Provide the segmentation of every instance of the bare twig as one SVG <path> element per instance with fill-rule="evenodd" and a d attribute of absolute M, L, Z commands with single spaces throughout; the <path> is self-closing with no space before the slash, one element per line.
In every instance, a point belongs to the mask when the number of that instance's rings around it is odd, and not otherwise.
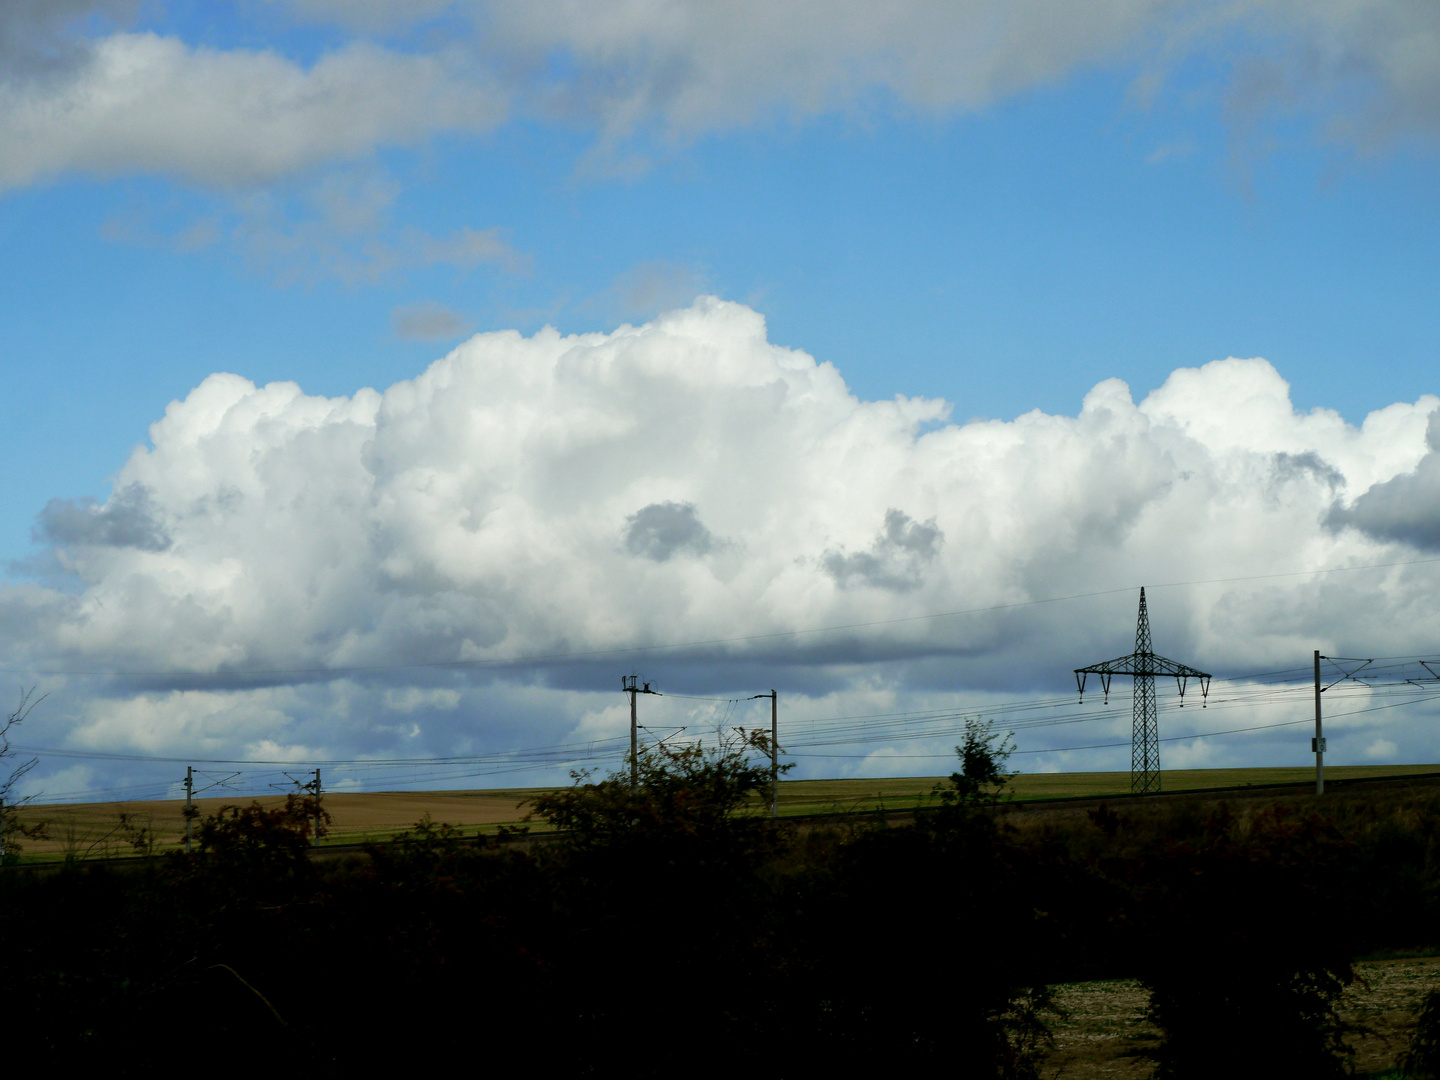
<path fill-rule="evenodd" d="M 0 724 L 0 760 L 8 758 L 12 753 L 10 738 L 12 729 L 24 722 L 36 706 L 49 695 L 35 696 L 35 686 L 28 689 L 21 689 L 16 707 L 12 711 Z M 13 768 L 6 779 L 0 785 L 0 806 L 11 806 L 9 794 L 15 784 L 34 767 L 38 760 L 33 758 Z"/>
<path fill-rule="evenodd" d="M 7 852 L 6 835 L 17 831 L 24 835 L 35 835 L 43 830 L 43 825 L 20 826 L 15 820 L 15 810 L 31 801 L 33 795 L 18 800 L 12 799 L 12 792 L 21 779 L 38 764 L 38 758 L 31 758 L 12 767 L 0 782 L 0 860 Z M 36 687 L 28 689 L 21 688 L 16 706 L 0 723 L 0 769 L 12 754 L 11 731 L 25 721 L 33 710 L 47 695 L 35 696 Z"/>

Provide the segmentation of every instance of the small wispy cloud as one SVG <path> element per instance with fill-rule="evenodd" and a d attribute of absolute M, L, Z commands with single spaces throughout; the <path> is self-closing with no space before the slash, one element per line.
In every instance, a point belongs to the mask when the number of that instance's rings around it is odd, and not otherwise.
<path fill-rule="evenodd" d="M 390 177 L 362 173 L 329 176 L 296 205 L 263 192 L 237 201 L 238 219 L 232 235 L 238 249 L 256 270 L 273 276 L 279 285 L 309 285 L 330 277 L 354 288 L 393 283 L 407 271 L 436 265 L 467 271 L 485 263 L 512 274 L 528 271 L 532 259 L 511 246 L 499 226 L 480 229 L 465 226 L 439 236 L 413 226 L 396 226 L 392 215 L 402 187 Z"/>
<path fill-rule="evenodd" d="M 1192 156 L 1198 151 L 1198 146 L 1194 139 L 1187 137 L 1182 139 L 1169 142 L 1157 146 L 1146 158 L 1147 164 L 1155 165 L 1174 160 L 1182 160 Z"/>
<path fill-rule="evenodd" d="M 659 313 L 688 305 L 696 296 L 709 291 L 709 277 L 697 267 L 665 260 L 648 260 L 632 267 L 618 276 L 607 288 L 581 305 L 602 310 L 609 316 L 619 319 L 647 319 Z"/>
<path fill-rule="evenodd" d="M 174 205 L 131 206 L 102 223 L 100 237 L 114 243 L 160 248 L 184 254 L 225 244 L 254 270 L 283 287 L 337 280 L 351 288 L 396 284 L 409 271 L 442 265 L 464 273 L 485 265 L 509 274 L 526 274 L 534 263 L 530 255 L 511 246 L 505 228 L 463 226 L 441 235 L 396 222 L 396 207 L 403 185 L 385 173 L 365 169 L 334 172 L 292 198 L 270 190 L 209 199 L 203 213 L 182 219 Z"/>
<path fill-rule="evenodd" d="M 418 341 L 441 341 L 460 337 L 472 329 L 472 324 L 459 313 L 445 305 L 435 301 L 426 301 L 414 304 L 398 306 L 391 311 L 391 325 L 393 333 L 400 339 Z"/>

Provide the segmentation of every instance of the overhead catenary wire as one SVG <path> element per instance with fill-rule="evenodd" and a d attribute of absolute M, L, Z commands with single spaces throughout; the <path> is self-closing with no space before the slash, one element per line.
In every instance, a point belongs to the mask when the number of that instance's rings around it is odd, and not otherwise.
<path fill-rule="evenodd" d="M 1115 707 L 1078 713 L 1072 694 L 1045 698 L 981 703 L 962 708 L 863 713 L 817 718 L 798 717 L 789 724 L 795 732 L 788 744 L 823 736 L 840 738 L 862 732 L 868 741 L 899 737 L 911 738 L 945 734 L 917 725 L 932 725 L 979 715 L 1005 720 L 1004 726 L 1022 730 L 1120 717 L 1125 710 Z M 548 765 L 558 761 L 611 756 L 624 740 L 622 735 L 607 738 L 491 752 L 486 754 L 407 757 L 270 759 L 250 758 L 205 758 L 194 755 L 152 755 L 16 744 L 16 749 L 26 753 L 75 759 L 238 766 L 320 766 L 353 770 L 430 767 Z M 1255 706 L 1263 701 L 1306 692 L 1305 685 L 1247 687 L 1211 696 L 1210 710 Z M 1432 694 L 1402 679 L 1390 684 L 1367 682 L 1357 690 Z M 1016 713 L 1068 707 L 1072 710 L 1061 715 L 1026 719 L 1012 716 Z M 1167 702 L 1166 712 L 1185 706 Z M 714 698 L 729 704 L 737 698 Z"/>
<path fill-rule="evenodd" d="M 17 745 L 16 751 L 50 757 L 104 761 L 239 766 L 249 774 L 227 785 L 227 791 L 244 791 L 273 782 L 251 771 L 258 767 L 312 765 L 341 770 L 345 783 L 357 790 L 386 785 L 431 787 L 484 777 L 494 777 L 615 760 L 624 740 L 619 737 L 467 755 L 307 759 L 199 758 L 192 755 L 156 755 Z M 1118 719 L 1124 712 L 1119 708 L 1077 710 L 1068 694 L 1043 698 L 976 702 L 960 708 L 914 709 L 820 717 L 793 717 L 785 751 L 795 757 L 868 757 L 873 751 L 850 755 L 841 748 L 862 744 L 891 746 L 954 736 L 967 717 L 985 716 L 1016 732 Z M 1254 707 L 1308 690 L 1296 680 L 1305 669 L 1296 667 L 1218 679 L 1209 706 L 1218 710 Z M 1436 656 L 1422 653 L 1370 659 L 1358 681 L 1372 694 L 1392 685 L 1411 691 L 1417 688 L 1417 677 L 1400 677 L 1407 666 L 1421 665 L 1420 682 L 1434 681 Z M 52 794 L 46 802 L 77 796 L 139 799 L 169 795 L 175 788 L 173 781 Z M 989 611 L 997 611 L 1123 591 L 1105 590 L 1068 597 L 816 629 L 846 629 Z M 731 724 L 739 704 L 750 695 L 668 694 L 682 701 L 707 702 L 722 708 L 715 734 Z M 1022 754 L 1065 753 L 1121 747 L 1119 742 L 1016 750 Z M 1288 722 L 1168 737 L 1166 743 L 1292 725 Z M 1317 573 L 1302 573 L 1212 580 L 1206 583 Z M 1335 666 L 1345 678 L 1354 676 L 1337 656 Z M 451 666 L 444 664 L 400 664 L 388 668 Z M 949 757 L 945 754 L 893 754 L 905 757 Z M 1410 563 L 1372 564 L 1374 568 L 1440 560 L 1415 560 Z M 1160 588 L 1199 583 L 1167 583 Z"/>
<path fill-rule="evenodd" d="M 619 736 L 582 743 L 565 743 L 480 754 L 421 757 L 300 759 L 199 758 L 16 745 L 19 752 L 63 758 L 140 763 L 202 764 L 246 767 L 315 765 L 339 770 L 367 789 L 379 784 L 428 785 L 614 760 L 624 741 Z M 979 702 L 959 708 L 916 709 L 791 719 L 785 750 L 795 757 L 852 757 L 835 749 L 858 744 L 893 744 L 951 737 L 967 717 L 984 716 L 1016 731 L 1113 720 L 1123 715 L 1123 709 L 1103 707 L 1077 711 L 1070 694 L 1045 698 Z M 1254 707 L 1310 690 L 1297 679 L 1306 670 L 1298 666 L 1218 679 L 1209 707 L 1219 710 Z M 1359 683 L 1369 692 L 1383 692 L 1386 686 L 1416 687 L 1418 682 L 1434 681 L 1435 671 L 1426 664 L 1440 664 L 1440 657 L 1424 653 L 1370 659 L 1360 677 L 1335 664 L 1344 677 Z M 652 648 L 674 648 L 759 640 L 1022 608 L 1127 591 L 1115 589 L 1002 605 L 708 641 L 661 644 Z M 259 676 L 485 666 L 490 660 L 336 667 L 253 670 L 245 672 L 69 672 L 124 677 Z M 1428 559 L 1277 574 L 1165 583 L 1151 588 L 1301 576 L 1345 570 L 1375 569 L 1440 562 Z M 666 692 L 667 697 L 721 706 L 716 735 L 729 725 L 745 695 L 724 696 Z M 85 796 L 167 791 L 174 785 L 154 784 L 87 790 Z M 1057 753 L 1117 747 L 1126 743 L 1095 743 L 1082 746 L 1020 749 L 1018 754 Z M 1165 738 L 1169 742 L 1292 725 L 1288 722 Z M 608 649 L 496 661 L 515 663 L 606 654 Z M 1417 664 L 1426 672 L 1416 678 L 1397 677 Z M 244 782 L 250 786 L 262 782 L 257 774 Z"/>
<path fill-rule="evenodd" d="M 1162 737 L 1160 742 L 1185 742 L 1205 738 L 1308 724 L 1311 718 L 1307 718 L 1208 732 Z M 1059 753 L 1129 747 L 1129 741 L 1077 746 L 1041 748 L 1010 751 L 1014 754 L 1032 754 Z M 1338 717 L 1363 714 L 1411 704 L 1423 699 L 1415 698 L 1410 700 L 1332 715 Z M 953 752 L 928 754 L 886 754 L 886 758 L 924 759 L 953 758 Z M 872 752 L 861 755 L 833 754 L 815 755 L 795 754 L 791 756 L 828 757 L 858 757 L 867 758 L 873 756 Z"/>

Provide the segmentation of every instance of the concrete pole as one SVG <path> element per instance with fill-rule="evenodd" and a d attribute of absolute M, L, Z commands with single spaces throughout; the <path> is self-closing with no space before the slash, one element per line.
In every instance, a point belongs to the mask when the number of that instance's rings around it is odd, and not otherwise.
<path fill-rule="evenodd" d="M 184 844 L 184 850 L 188 855 L 191 851 L 192 825 L 194 813 L 193 800 L 193 767 L 187 765 L 187 771 L 185 781 L 186 798 Z"/>
<path fill-rule="evenodd" d="M 778 694 L 773 688 L 769 695 L 772 701 L 771 748 L 771 816 L 774 820 L 778 815 Z"/>
<path fill-rule="evenodd" d="M 622 686 L 624 691 L 630 695 L 630 769 L 632 789 L 638 789 L 638 730 L 636 701 L 638 692 L 637 676 L 622 676 Z"/>
<path fill-rule="evenodd" d="M 1316 649 L 1314 655 L 1314 692 L 1315 714 L 1315 734 L 1312 745 L 1315 756 L 1316 770 L 1316 795 L 1324 795 L 1324 767 L 1323 763 L 1325 746 L 1322 727 L 1322 718 L 1320 665 L 1321 655 Z"/>

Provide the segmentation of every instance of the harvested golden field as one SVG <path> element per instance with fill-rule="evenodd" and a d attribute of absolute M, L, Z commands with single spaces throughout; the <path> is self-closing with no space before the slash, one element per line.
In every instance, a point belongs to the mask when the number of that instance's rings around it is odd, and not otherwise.
<path fill-rule="evenodd" d="M 447 822 L 471 832 L 494 832 L 499 826 L 520 824 L 526 815 L 526 802 L 543 787 L 468 791 L 327 793 L 322 803 L 333 818 L 329 844 L 388 838 L 429 815 L 434 822 Z M 26 854 L 46 858 L 88 858 L 128 854 L 132 850 L 119 820 L 124 813 L 134 828 L 148 829 L 162 848 L 179 844 L 183 835 L 182 800 L 28 806 L 22 817 L 29 823 L 47 822 L 48 839 L 26 842 Z M 945 777 L 781 781 L 779 789 L 781 816 L 904 810 L 938 804 L 934 789 Z M 1128 795 L 1130 774 L 1122 772 L 1018 774 L 1011 784 L 1012 797 L 1019 802 L 1054 799 L 1116 798 Z M 1180 770 L 1164 773 L 1164 791 L 1171 793 L 1287 783 L 1303 783 L 1313 779 L 1313 769 L 1291 768 Z M 1334 781 L 1372 777 L 1416 775 L 1440 771 L 1437 765 L 1327 767 L 1327 778 Z M 250 802 L 249 798 L 222 797 L 196 799 L 201 814 L 211 814 L 227 803 Z M 265 805 L 283 804 L 283 794 L 258 798 Z"/>
<path fill-rule="evenodd" d="M 516 824 L 525 816 L 524 802 L 540 788 L 490 791 L 341 793 L 324 794 L 323 805 L 332 818 L 328 842 L 340 843 L 387 838 L 412 826 L 427 814 L 435 821 L 459 825 L 468 832 L 493 831 L 501 824 Z M 134 827 L 149 829 L 161 847 L 180 845 L 184 836 L 183 799 L 124 803 L 88 803 L 28 808 L 23 816 L 30 822 L 46 821 L 48 839 L 26 841 L 25 854 L 34 856 L 85 858 L 130 854 L 132 849 L 119 822 L 124 813 Z M 198 798 L 194 802 L 202 815 L 215 813 L 224 805 L 252 800 L 229 798 Z M 254 799 L 266 806 L 282 805 L 286 797 L 278 795 Z"/>

